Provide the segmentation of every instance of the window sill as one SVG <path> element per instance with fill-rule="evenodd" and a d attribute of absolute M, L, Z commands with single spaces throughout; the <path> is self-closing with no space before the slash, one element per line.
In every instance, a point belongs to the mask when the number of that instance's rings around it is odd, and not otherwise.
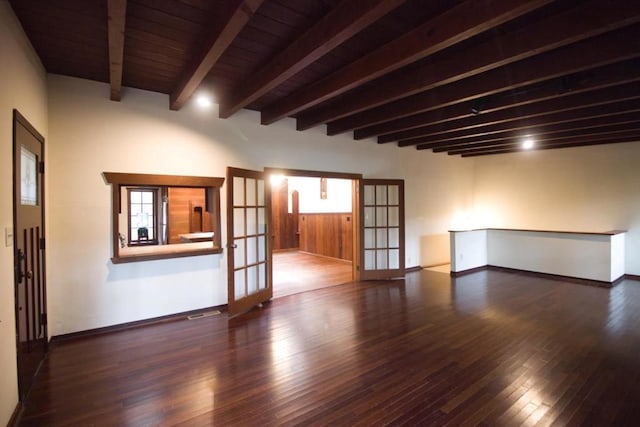
<path fill-rule="evenodd" d="M 222 253 L 222 248 L 217 247 L 213 247 L 211 241 L 203 242 L 176 244 L 157 246 L 140 246 L 120 248 L 118 252 L 118 256 L 111 258 L 112 263 L 116 264 L 134 262 L 174 258 L 204 255 L 217 254 Z"/>

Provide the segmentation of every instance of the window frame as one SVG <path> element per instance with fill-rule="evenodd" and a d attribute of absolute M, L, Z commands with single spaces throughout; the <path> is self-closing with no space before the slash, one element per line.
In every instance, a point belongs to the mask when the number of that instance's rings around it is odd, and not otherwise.
<path fill-rule="evenodd" d="M 110 172 L 102 172 L 106 183 L 111 185 L 112 199 L 112 255 L 111 260 L 113 264 L 204 255 L 222 253 L 221 236 L 220 191 L 225 179 L 218 177 L 209 177 L 126 173 Z M 181 187 L 204 188 L 206 199 L 206 210 L 211 216 L 213 235 L 210 246 L 204 247 L 200 244 L 191 243 L 164 245 L 148 245 L 154 248 L 163 248 L 162 251 L 139 254 L 127 254 L 121 253 L 119 234 L 119 216 L 122 211 L 123 198 L 122 193 L 122 187 Z M 132 245 L 137 248 L 144 245 Z M 127 226 L 130 221 L 127 217 Z"/>
<path fill-rule="evenodd" d="M 141 187 L 126 186 L 127 194 L 127 238 L 128 246 L 159 245 L 158 233 L 159 232 L 158 225 L 158 197 L 161 187 L 146 187 L 140 186 Z M 148 193 L 152 193 L 152 207 L 153 217 L 152 215 L 153 224 L 147 228 L 152 228 L 153 232 L 152 233 L 153 238 L 145 240 L 133 239 L 132 231 L 133 227 L 131 222 L 132 218 L 131 209 L 132 205 L 131 194 L 133 192 Z M 145 203 L 142 201 L 141 205 Z"/>

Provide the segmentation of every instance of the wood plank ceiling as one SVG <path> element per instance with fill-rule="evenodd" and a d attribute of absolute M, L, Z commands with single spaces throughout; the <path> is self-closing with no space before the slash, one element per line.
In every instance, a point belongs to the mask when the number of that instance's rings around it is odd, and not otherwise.
<path fill-rule="evenodd" d="M 640 1 L 632 0 L 412 0 L 23 0 L 9 1 L 48 72 L 110 83 L 113 101 L 126 96 L 126 86 L 168 94 L 170 109 L 180 109 L 199 89 L 213 92 L 219 104 L 219 116 L 226 119 L 243 108 L 260 111 L 262 124 L 268 125 L 287 117 L 294 117 L 299 131 L 324 124 L 329 135 L 351 132 L 356 140 L 371 138 L 379 143 L 466 157 L 519 151 L 525 138 L 535 139 L 534 150 L 640 141 Z"/>

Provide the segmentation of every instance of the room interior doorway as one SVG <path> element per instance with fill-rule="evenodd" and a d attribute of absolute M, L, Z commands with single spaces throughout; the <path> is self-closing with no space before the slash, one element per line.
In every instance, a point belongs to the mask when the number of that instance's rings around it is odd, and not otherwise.
<path fill-rule="evenodd" d="M 311 171 L 271 169 L 265 169 L 271 192 L 271 202 L 273 270 L 273 294 L 274 298 L 346 283 L 355 279 L 357 232 L 356 212 L 359 175 Z"/>

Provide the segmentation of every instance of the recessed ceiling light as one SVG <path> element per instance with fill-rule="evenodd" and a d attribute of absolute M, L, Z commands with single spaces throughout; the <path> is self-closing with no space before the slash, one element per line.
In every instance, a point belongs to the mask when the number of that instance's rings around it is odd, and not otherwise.
<path fill-rule="evenodd" d="M 523 149 L 528 150 L 532 149 L 534 146 L 534 139 L 529 137 L 523 140 L 522 147 Z"/>
<path fill-rule="evenodd" d="M 211 98 L 212 97 L 207 94 L 203 93 L 201 93 L 197 95 L 196 100 L 197 105 L 202 108 L 210 108 L 213 102 Z"/>

